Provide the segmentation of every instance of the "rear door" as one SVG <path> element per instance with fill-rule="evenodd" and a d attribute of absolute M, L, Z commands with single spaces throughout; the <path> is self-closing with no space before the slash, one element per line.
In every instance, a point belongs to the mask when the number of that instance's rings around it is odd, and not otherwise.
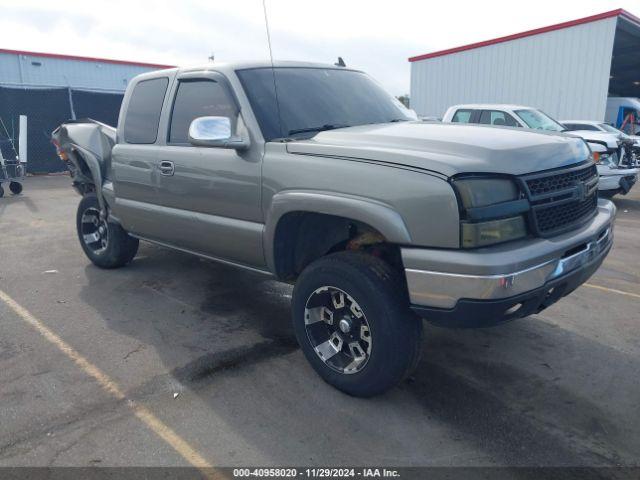
<path fill-rule="evenodd" d="M 171 101 L 167 117 L 163 123 L 163 138 L 166 144 L 160 151 L 159 166 L 167 171 L 159 171 L 158 194 L 166 216 L 172 227 L 164 232 L 163 240 L 169 244 L 218 258 L 257 267 L 264 267 L 264 260 L 262 242 L 263 220 L 260 202 L 260 185 L 263 145 L 253 141 L 249 149 L 240 151 L 226 148 L 193 146 L 188 141 L 188 128 L 195 118 L 206 116 L 223 116 L 231 119 L 232 133 L 245 128 L 238 102 L 226 78 L 220 73 L 207 71 L 203 72 L 188 72 L 178 75 L 170 93 Z"/>
<path fill-rule="evenodd" d="M 120 221 L 125 229 L 135 234 L 150 238 L 156 238 L 160 236 L 164 226 L 157 193 L 158 169 L 158 155 L 161 148 L 158 144 L 158 133 L 161 114 L 172 79 L 170 75 L 162 76 L 155 75 L 142 77 L 125 96 L 118 127 L 118 142 L 112 150 L 112 164 L 116 202 L 113 213 Z"/>

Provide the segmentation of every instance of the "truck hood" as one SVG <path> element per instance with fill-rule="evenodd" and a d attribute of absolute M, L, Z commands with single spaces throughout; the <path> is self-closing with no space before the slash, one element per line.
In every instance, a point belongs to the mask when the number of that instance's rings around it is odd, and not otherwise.
<path fill-rule="evenodd" d="M 518 175 L 560 167 L 584 161 L 589 155 L 588 147 L 582 139 L 554 132 L 540 132 L 522 129 L 485 126 L 435 123 L 426 123 L 418 121 L 358 126 L 321 132 L 310 139 L 290 142 L 287 147 L 289 153 L 352 158 L 401 165 L 436 172 L 450 177 L 460 173 L 505 173 Z"/>

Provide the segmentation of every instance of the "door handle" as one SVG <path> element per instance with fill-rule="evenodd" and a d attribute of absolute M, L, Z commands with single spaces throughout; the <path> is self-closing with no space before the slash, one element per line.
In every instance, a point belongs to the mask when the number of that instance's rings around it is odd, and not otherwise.
<path fill-rule="evenodd" d="M 169 161 L 161 161 L 159 167 L 161 175 L 170 176 L 174 175 L 175 171 L 175 167 L 173 162 Z"/>

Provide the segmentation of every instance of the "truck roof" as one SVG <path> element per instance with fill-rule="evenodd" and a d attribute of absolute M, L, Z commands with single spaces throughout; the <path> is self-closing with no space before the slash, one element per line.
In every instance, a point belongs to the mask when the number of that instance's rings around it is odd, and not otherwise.
<path fill-rule="evenodd" d="M 272 67 L 279 68 L 315 68 L 344 70 L 359 71 L 359 70 L 346 67 L 337 66 L 333 64 L 329 64 L 312 62 L 290 61 L 274 61 L 273 64 L 269 61 L 255 61 L 233 62 L 226 63 L 224 62 L 211 62 L 203 64 L 191 65 L 178 67 L 171 69 L 167 69 L 151 72 L 142 75 L 149 76 L 160 76 L 165 75 L 169 72 L 184 72 L 208 70 L 216 70 L 222 72 L 226 72 L 235 70 L 261 68 L 268 68 Z"/>
<path fill-rule="evenodd" d="M 464 104 L 454 105 L 449 108 L 466 109 L 485 109 L 504 110 L 527 109 L 534 109 L 534 107 L 522 105 L 512 104 L 483 104 L 480 103 L 476 104 Z"/>

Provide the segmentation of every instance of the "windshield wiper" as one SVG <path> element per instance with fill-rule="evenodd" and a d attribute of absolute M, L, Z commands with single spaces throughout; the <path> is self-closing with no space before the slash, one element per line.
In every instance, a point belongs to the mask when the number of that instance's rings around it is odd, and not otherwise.
<path fill-rule="evenodd" d="M 401 122 L 409 121 L 409 119 L 403 118 L 396 118 L 388 121 L 388 123 L 392 123 Z"/>
<path fill-rule="evenodd" d="M 326 124 L 321 126 L 290 130 L 287 135 L 293 135 L 297 134 L 304 133 L 320 132 L 330 130 L 349 127 L 351 125 L 341 124 Z"/>

